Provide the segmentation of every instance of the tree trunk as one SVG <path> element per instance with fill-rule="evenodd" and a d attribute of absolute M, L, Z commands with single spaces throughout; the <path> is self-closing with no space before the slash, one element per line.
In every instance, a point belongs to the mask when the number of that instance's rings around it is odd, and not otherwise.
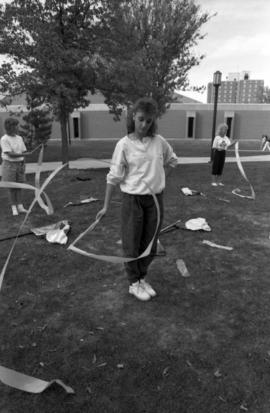
<path fill-rule="evenodd" d="M 66 125 L 67 125 L 66 117 L 64 116 L 63 115 L 60 119 L 61 131 L 62 150 L 62 164 L 67 164 L 67 167 L 69 167 L 68 162 L 69 162 L 68 145 L 68 138 Z"/>

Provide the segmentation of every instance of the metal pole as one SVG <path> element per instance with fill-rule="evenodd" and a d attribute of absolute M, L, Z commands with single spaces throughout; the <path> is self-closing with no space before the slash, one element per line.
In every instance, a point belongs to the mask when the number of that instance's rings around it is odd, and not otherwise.
<path fill-rule="evenodd" d="M 217 105 L 218 99 L 218 89 L 219 85 L 213 85 L 215 89 L 214 100 L 213 120 L 212 131 L 211 147 L 210 158 L 211 162 L 213 159 L 213 152 L 212 147 L 215 136 L 216 124 Z"/>

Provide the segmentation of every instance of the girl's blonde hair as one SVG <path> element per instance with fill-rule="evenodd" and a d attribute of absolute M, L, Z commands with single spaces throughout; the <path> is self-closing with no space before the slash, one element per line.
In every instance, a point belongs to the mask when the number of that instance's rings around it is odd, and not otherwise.
<path fill-rule="evenodd" d="M 216 133 L 218 136 L 220 134 L 220 130 L 223 128 L 227 128 L 225 129 L 228 130 L 228 125 L 226 123 L 222 123 L 220 124 L 219 124 L 217 128 Z"/>

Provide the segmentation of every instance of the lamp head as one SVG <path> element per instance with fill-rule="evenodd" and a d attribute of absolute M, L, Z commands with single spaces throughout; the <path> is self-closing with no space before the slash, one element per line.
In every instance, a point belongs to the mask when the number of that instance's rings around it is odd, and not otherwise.
<path fill-rule="evenodd" d="M 221 81 L 222 73 L 220 71 L 216 71 L 213 76 L 213 85 L 215 86 L 219 86 L 221 85 Z"/>

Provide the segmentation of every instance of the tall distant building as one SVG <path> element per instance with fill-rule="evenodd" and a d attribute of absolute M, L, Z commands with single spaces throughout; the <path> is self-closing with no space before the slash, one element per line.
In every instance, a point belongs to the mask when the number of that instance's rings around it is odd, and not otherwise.
<path fill-rule="evenodd" d="M 243 71 L 240 73 L 229 73 L 226 80 L 221 82 L 219 89 L 218 98 L 218 103 L 261 103 L 259 98 L 260 92 L 264 86 L 264 80 L 256 80 L 250 79 L 250 71 Z M 207 103 L 214 103 L 214 90 L 213 83 L 209 83 L 207 91 Z"/>

